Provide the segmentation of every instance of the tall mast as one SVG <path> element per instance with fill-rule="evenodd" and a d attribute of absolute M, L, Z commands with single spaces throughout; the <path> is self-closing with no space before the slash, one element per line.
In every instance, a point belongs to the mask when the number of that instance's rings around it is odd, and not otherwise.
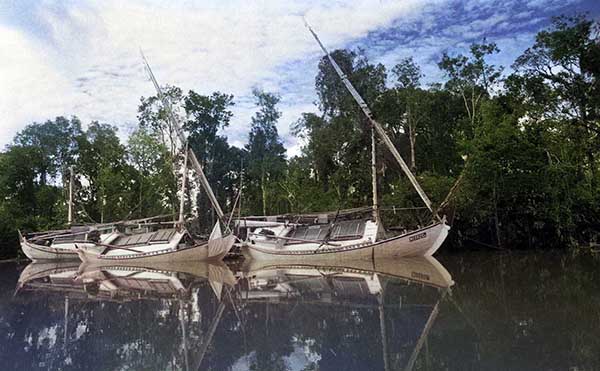
<path fill-rule="evenodd" d="M 371 129 L 371 159 L 372 181 L 372 187 L 373 209 L 373 218 L 376 223 L 379 223 L 379 207 L 378 203 L 377 180 L 376 157 L 376 147 L 375 132 L 373 126 Z"/>
<path fill-rule="evenodd" d="M 187 148 L 187 154 L 200 179 L 201 184 L 207 194 L 210 201 L 221 222 L 225 223 L 224 214 L 217 200 L 200 163 L 191 148 Z M 143 53 L 140 50 L 147 71 L 151 80 L 154 85 L 158 95 L 162 102 L 168 114 L 168 119 L 170 123 L 175 129 L 179 138 L 182 143 L 187 143 L 187 138 L 181 127 L 175 117 L 173 113 L 171 105 L 164 95 L 150 67 L 148 62 Z"/>
<path fill-rule="evenodd" d="M 73 166 L 68 167 L 70 171 L 69 190 L 68 211 L 68 218 L 67 216 L 68 222 L 67 220 L 68 225 L 71 225 L 73 220 L 73 191 L 74 171 Z"/>
<path fill-rule="evenodd" d="M 181 192 L 180 204 L 179 215 L 179 223 L 183 225 L 184 219 L 185 196 L 186 188 L 186 184 L 188 168 L 187 169 L 188 163 L 188 155 L 189 151 L 188 142 L 185 142 L 185 149 L 183 169 L 182 179 Z"/>
<path fill-rule="evenodd" d="M 438 220 L 440 219 L 438 213 L 433 211 L 432 204 L 430 200 L 405 162 L 389 137 L 381 125 L 374 119 L 371 111 L 365 102 L 356 90 L 338 65 L 324 46 L 316 34 L 305 19 L 305 24 L 323 51 L 327 56 L 334 69 L 341 79 L 343 83 L 354 99 L 358 104 L 371 123 L 372 126 L 395 158 L 426 206 Z"/>

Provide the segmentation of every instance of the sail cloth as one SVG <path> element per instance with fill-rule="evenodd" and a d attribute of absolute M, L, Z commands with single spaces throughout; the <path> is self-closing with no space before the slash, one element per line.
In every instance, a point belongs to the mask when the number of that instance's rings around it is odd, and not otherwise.
<path fill-rule="evenodd" d="M 220 226 L 219 221 L 217 221 L 209 237 L 208 244 L 208 257 L 211 258 L 220 256 L 228 252 L 231 247 L 233 243 L 232 238 L 234 238 L 231 234 L 224 238 L 222 234 Z"/>
<path fill-rule="evenodd" d="M 235 278 L 232 272 L 226 266 L 209 264 L 208 267 L 208 280 L 210 285 L 218 300 L 221 300 L 222 291 L 224 284 L 230 286 L 234 286 L 236 282 Z"/>
<path fill-rule="evenodd" d="M 372 113 L 366 103 L 359 94 L 330 54 L 306 20 L 304 23 L 328 58 L 334 69 L 341 79 L 343 83 L 369 120 L 376 131 L 397 161 L 428 209 L 432 212 L 437 219 L 440 219 L 436 212 L 433 210 L 431 201 L 426 194 L 395 147 L 393 143 L 383 128 L 373 117 Z"/>

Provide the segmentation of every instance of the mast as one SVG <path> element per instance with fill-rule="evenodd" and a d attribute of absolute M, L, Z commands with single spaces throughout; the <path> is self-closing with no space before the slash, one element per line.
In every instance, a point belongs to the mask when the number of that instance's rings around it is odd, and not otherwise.
<path fill-rule="evenodd" d="M 194 168 L 200 179 L 200 182 L 221 222 L 225 223 L 224 214 L 217 200 L 200 163 L 192 149 L 187 148 L 187 153 Z M 187 143 L 187 139 L 186 136 L 178 122 L 175 118 L 170 103 L 164 95 L 149 65 L 149 64 L 142 51 L 140 51 L 141 55 L 150 78 L 154 85 L 158 95 L 162 102 L 164 107 L 168 114 L 168 121 L 175 129 L 181 143 Z"/>
<path fill-rule="evenodd" d="M 185 325 L 185 320 L 184 315 L 185 317 L 184 308 L 184 304 L 183 300 L 179 299 L 180 316 L 179 316 L 182 335 L 183 346 L 184 356 L 185 367 L 186 371 L 189 371 L 188 346 L 187 337 L 187 333 Z"/>
<path fill-rule="evenodd" d="M 384 366 L 384 370 L 386 371 L 390 370 L 389 363 L 389 358 L 388 354 L 389 350 L 388 346 L 386 326 L 385 307 L 384 296 L 384 292 L 383 287 L 378 298 L 378 304 L 380 325 L 380 329 L 382 345 L 383 356 Z"/>
<path fill-rule="evenodd" d="M 67 220 L 68 225 L 71 225 L 73 220 L 73 189 L 74 171 L 73 166 L 68 167 L 70 171 L 69 190 L 68 211 L 68 222 Z"/>
<path fill-rule="evenodd" d="M 378 203 L 377 180 L 376 157 L 376 147 L 375 132 L 372 126 L 371 131 L 371 159 L 372 181 L 372 187 L 373 209 L 373 218 L 376 223 L 379 223 L 379 207 Z"/>
<path fill-rule="evenodd" d="M 68 323 L 69 303 L 69 299 L 68 295 L 65 295 L 64 308 L 64 326 L 63 343 L 64 349 L 66 353 L 66 351 L 68 336 Z"/>
<path fill-rule="evenodd" d="M 305 24 L 321 48 L 328 58 L 334 69 L 341 79 L 343 83 L 369 120 L 372 126 L 395 158 L 426 206 L 439 221 L 440 219 L 439 215 L 433 210 L 431 201 L 430 200 L 410 170 L 408 166 L 401 156 L 391 140 L 381 125 L 374 119 L 371 111 L 365 102 L 356 90 L 338 65 L 327 50 L 309 24 L 305 20 Z"/>
<path fill-rule="evenodd" d="M 185 153 L 182 178 L 181 193 L 180 203 L 179 218 L 179 223 L 183 225 L 184 219 L 185 196 L 186 186 L 187 174 L 188 152 L 189 154 L 188 142 L 186 142 L 185 147 Z"/>

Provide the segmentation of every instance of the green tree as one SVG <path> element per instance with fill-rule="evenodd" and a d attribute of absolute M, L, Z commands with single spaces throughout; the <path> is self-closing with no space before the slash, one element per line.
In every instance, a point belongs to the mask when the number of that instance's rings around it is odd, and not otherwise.
<path fill-rule="evenodd" d="M 64 117 L 60 116 L 53 121 L 49 120 L 43 123 L 34 123 L 29 125 L 15 136 L 14 143 L 16 146 L 29 147 L 34 150 L 35 156 L 31 165 L 40 177 L 40 184 L 45 185 L 58 175 L 66 172 L 68 165 L 73 162 L 73 157 L 77 150 L 77 143 L 74 138 L 81 134 L 81 123 L 78 118 L 73 117 L 69 120 Z"/>
<path fill-rule="evenodd" d="M 66 194 L 62 187 L 68 165 L 73 163 L 78 147 L 74 137 L 81 132 L 81 125 L 78 119 L 74 117 L 69 120 L 59 116 L 54 120 L 48 120 L 42 124 L 33 122 L 16 135 L 14 141 L 0 157 L 0 218 L 2 225 L 0 232 L 0 245 L 15 243 L 17 235 L 17 228 L 28 231 L 61 227 L 66 223 Z M 15 247 L 9 246 L 11 250 Z"/>
<path fill-rule="evenodd" d="M 277 95 L 254 88 L 253 93 L 258 110 L 252 118 L 248 144 L 246 146 L 247 155 L 248 181 L 251 191 L 249 197 L 253 205 L 253 211 L 261 211 L 263 216 L 277 209 L 278 200 L 276 194 L 280 191 L 277 187 L 277 181 L 283 177 L 286 165 L 285 150 L 279 137 L 276 125 L 282 113 L 276 108 L 281 98 Z"/>
<path fill-rule="evenodd" d="M 184 128 L 188 135 L 189 144 L 204 168 L 205 173 L 221 207 L 233 206 L 237 192 L 239 181 L 241 161 L 241 152 L 236 148 L 229 145 L 225 136 L 219 135 L 220 131 L 228 127 L 232 116 L 233 96 L 215 91 L 210 95 L 201 95 L 191 90 L 184 98 L 184 105 L 187 117 Z M 214 224 L 214 218 L 208 198 L 201 192 L 198 198 L 198 210 L 203 217 L 203 222 L 209 220 L 207 213 L 211 213 L 209 228 Z"/>
<path fill-rule="evenodd" d="M 541 131 L 547 139 L 545 151 L 549 167 L 561 169 L 559 187 L 553 190 L 564 202 L 554 203 L 555 227 L 569 238 L 587 240 L 598 234 L 600 194 L 599 164 L 598 157 L 600 150 L 600 90 L 598 86 L 600 54 L 598 39 L 600 24 L 581 15 L 572 17 L 556 17 L 549 28 L 538 33 L 535 44 L 524 52 L 515 62 L 516 73 L 508 78 L 507 89 L 514 99 L 522 105 L 523 114 L 520 121 L 524 128 Z"/>
<path fill-rule="evenodd" d="M 105 221 L 127 216 L 126 210 L 130 205 L 123 204 L 121 210 L 115 211 L 113 215 L 106 215 L 106 206 L 112 208 L 116 205 L 107 198 L 116 194 L 110 189 L 118 189 L 122 192 L 130 191 L 131 185 L 125 180 L 129 177 L 126 161 L 126 147 L 121 144 L 117 134 L 117 127 L 97 122 L 91 122 L 84 133 L 77 137 L 79 151 L 76 163 L 78 178 L 77 185 L 79 202 L 77 206 L 78 211 L 83 212 L 83 221 L 87 222 L 104 220 Z"/>
<path fill-rule="evenodd" d="M 597 156 L 600 146 L 600 87 L 598 83 L 600 76 L 600 45 L 598 41 L 600 30 L 600 23 L 588 19 L 583 15 L 571 17 L 554 17 L 551 28 L 538 33 L 535 44 L 529 48 L 518 58 L 513 67 L 518 71 L 511 79 L 511 90 L 527 103 L 527 113 L 530 122 L 547 126 L 557 130 L 568 140 L 576 143 L 581 150 L 584 173 L 593 189 L 598 182 L 598 164 Z"/>
<path fill-rule="evenodd" d="M 327 59 L 323 58 L 319 63 L 319 71 L 315 80 L 315 85 L 319 99 L 318 105 L 323 113 L 322 117 L 314 115 L 305 115 L 293 125 L 293 133 L 304 138 L 307 144 L 302 153 L 313 163 L 312 168 L 325 193 L 332 189 L 336 206 L 363 206 L 370 201 L 371 188 L 370 165 L 371 131 L 370 124 L 342 83 Z M 332 56 L 341 67 L 362 96 L 369 102 L 373 102 L 385 90 L 386 70 L 382 64 L 371 64 L 361 49 L 357 51 L 339 50 L 333 51 Z"/>
<path fill-rule="evenodd" d="M 161 89 L 165 97 L 169 101 L 172 112 L 168 112 L 160 98 L 158 96 L 140 97 L 140 103 L 138 107 L 138 121 L 140 126 L 149 129 L 150 132 L 159 137 L 161 142 L 168 148 L 172 156 L 175 157 L 178 150 L 178 139 L 176 129 L 169 120 L 169 115 L 172 114 L 181 122 L 185 121 L 179 108 L 183 105 L 184 95 L 181 89 L 175 86 L 171 86 L 167 85 Z"/>
<path fill-rule="evenodd" d="M 470 126 L 466 132 L 468 138 L 475 128 L 479 115 L 479 109 L 483 98 L 488 96 L 495 84 L 499 81 L 503 68 L 491 64 L 486 61 L 487 57 L 499 52 L 495 43 L 486 43 L 485 38 L 481 44 L 473 43 L 470 47 L 470 56 L 460 54 L 454 57 L 444 53 L 438 67 L 444 71 L 449 79 L 446 83 L 446 88 L 462 97 L 464 105 L 469 121 Z"/>
<path fill-rule="evenodd" d="M 159 139 L 141 126 L 130 136 L 128 143 L 128 151 L 130 162 L 136 170 L 137 180 L 138 205 L 136 210 L 138 215 L 142 217 L 146 217 L 175 211 L 177 206 L 176 182 L 173 171 L 173 160 L 167 147 L 159 141 Z"/>

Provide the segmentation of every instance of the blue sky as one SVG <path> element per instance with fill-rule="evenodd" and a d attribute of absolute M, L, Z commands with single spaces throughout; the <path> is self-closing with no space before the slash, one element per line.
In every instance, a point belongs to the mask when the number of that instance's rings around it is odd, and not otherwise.
<path fill-rule="evenodd" d="M 492 62 L 508 67 L 532 43 L 537 32 L 548 25 L 551 16 L 587 11 L 596 19 L 600 14 L 600 0 L 461 1 L 454 0 L 346 1 L 191 1 L 169 2 L 147 1 L 16 1 L 0 0 L 0 147 L 10 143 L 16 132 L 29 123 L 64 115 L 77 115 L 85 122 L 97 120 L 118 126 L 123 139 L 135 126 L 139 97 L 154 94 L 152 86 L 145 77 L 138 49 L 143 48 L 160 82 L 172 84 L 206 94 L 216 90 L 235 94 L 234 122 L 224 132 L 233 144 L 240 146 L 246 142 L 249 125 L 254 109 L 250 94 L 254 86 L 282 95 L 280 108 L 284 114 L 278 127 L 290 155 L 298 154 L 300 144 L 289 132 L 289 127 L 304 111 L 316 111 L 314 81 L 320 51 L 303 25 L 302 16 L 306 17 L 329 48 L 362 47 L 373 62 L 383 63 L 389 69 L 403 57 L 413 56 L 425 73 L 425 83 L 444 79 L 437 66 L 442 52 L 464 53 L 469 44 L 484 37 L 497 43 L 501 51 Z"/>

